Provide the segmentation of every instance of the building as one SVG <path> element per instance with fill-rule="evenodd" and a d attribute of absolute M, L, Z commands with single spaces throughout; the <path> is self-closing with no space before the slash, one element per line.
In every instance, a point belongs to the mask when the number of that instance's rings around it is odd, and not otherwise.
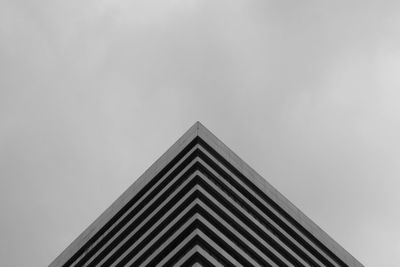
<path fill-rule="evenodd" d="M 49 265 L 52 266 L 217 266 L 363 266 L 347 252 L 227 147 L 200 123 L 196 123 L 94 222 L 68 247 Z"/>

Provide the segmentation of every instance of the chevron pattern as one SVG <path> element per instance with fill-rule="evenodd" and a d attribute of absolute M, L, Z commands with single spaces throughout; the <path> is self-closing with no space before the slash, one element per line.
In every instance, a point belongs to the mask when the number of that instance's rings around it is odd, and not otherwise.
<path fill-rule="evenodd" d="M 210 134 L 202 136 L 198 134 L 201 124 L 197 123 L 194 127 L 196 133 L 185 139 L 173 157 L 166 160 L 164 166 L 142 180 L 141 184 L 134 186 L 137 190 L 134 195 L 125 194 L 124 199 L 113 211 L 103 215 L 102 223 L 96 223 L 90 227 L 85 235 L 55 261 L 51 266 L 363 266 L 349 255 L 342 255 L 343 251 L 332 251 L 336 244 L 328 248 L 325 236 L 321 239 L 291 215 L 291 211 L 283 207 L 251 178 L 229 162 L 229 157 L 220 153 L 216 144 L 221 141 L 208 141 Z"/>

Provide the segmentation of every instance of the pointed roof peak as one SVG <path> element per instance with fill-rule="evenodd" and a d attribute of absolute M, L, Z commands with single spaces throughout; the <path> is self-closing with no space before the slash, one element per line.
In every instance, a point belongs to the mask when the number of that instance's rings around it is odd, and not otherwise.
<path fill-rule="evenodd" d="M 158 207 L 164 207 L 164 214 L 168 209 L 164 206 L 171 205 L 176 206 L 182 199 L 176 195 L 189 194 L 194 187 L 202 189 L 197 194 L 203 194 L 203 200 L 210 203 L 220 202 L 219 208 L 225 212 L 222 219 L 226 218 L 226 225 L 241 230 L 258 234 L 258 229 L 264 229 L 264 225 L 274 225 L 271 234 L 267 230 L 258 238 L 263 242 L 269 242 L 265 235 L 287 236 L 281 239 L 276 238 L 277 247 L 294 246 L 301 254 L 288 250 L 287 254 L 293 255 L 287 259 L 301 262 L 303 258 L 315 262 L 326 262 L 332 265 L 363 266 L 288 200 L 263 178 L 232 151 L 198 120 L 147 170 L 49 266 L 67 266 L 75 262 L 96 261 L 97 254 L 104 256 L 104 260 L 112 260 L 114 256 L 100 252 L 104 247 L 98 245 L 108 238 L 118 238 L 108 234 L 111 229 L 122 238 L 125 233 L 122 229 L 132 222 L 134 214 L 149 214 Z M 235 248 L 238 258 L 243 252 L 238 245 L 234 242 L 225 236 L 225 246 Z M 253 212 L 263 223 L 259 225 L 245 223 L 254 221 Z M 205 173 L 191 178 L 190 170 L 198 170 Z M 167 202 L 170 197 L 177 198 L 176 204 Z M 233 218 L 237 218 L 248 217 L 243 223 Z M 211 220 L 208 225 L 213 229 L 215 221 Z M 267 256 L 256 249 L 262 258 Z M 278 256 L 284 261 L 285 255 Z M 240 223 L 230 225 L 230 221 Z M 214 230 L 223 234 L 222 230 Z M 248 215 L 246 209 L 251 210 Z M 242 205 L 247 207 L 241 210 Z M 149 216 L 143 219 L 150 220 Z M 220 215 L 217 211 L 215 217 Z M 153 214 L 154 218 L 159 218 Z"/>
<path fill-rule="evenodd" d="M 196 121 L 189 129 L 188 131 L 195 130 L 197 136 L 199 132 L 200 131 L 204 129 L 206 129 L 207 131 L 207 129 L 200 121 Z"/>

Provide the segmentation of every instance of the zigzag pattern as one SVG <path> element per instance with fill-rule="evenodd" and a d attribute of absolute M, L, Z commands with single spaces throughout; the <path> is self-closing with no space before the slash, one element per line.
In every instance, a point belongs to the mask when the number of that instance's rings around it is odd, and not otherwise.
<path fill-rule="evenodd" d="M 275 202 L 271 198 L 199 136 L 196 136 L 162 169 L 139 191 L 83 244 L 60 266 L 349 266 L 346 262 L 328 248 Z"/>

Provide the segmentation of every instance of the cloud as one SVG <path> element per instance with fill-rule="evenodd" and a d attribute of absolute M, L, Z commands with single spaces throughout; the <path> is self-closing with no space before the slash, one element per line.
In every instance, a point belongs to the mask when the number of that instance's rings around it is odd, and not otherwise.
<path fill-rule="evenodd" d="M 394 1 L 301 2 L 249 1 L 107 1 L 3 1 L 0 5 L 0 147 L 1 206 L 7 213 L 0 245 L 7 266 L 43 265 L 48 263 L 194 122 L 200 120 L 235 151 L 366 265 L 395 256 L 387 247 L 395 248 L 400 234 L 392 222 L 400 221 L 395 204 L 400 202 L 398 195 L 400 112 L 397 102 L 400 82 L 398 72 L 400 62 L 398 4 Z M 17 249 L 31 253 L 22 258 L 11 252 Z M 25 229 L 21 235 L 14 229 Z M 365 232 L 375 233 L 366 238 Z M 380 246 L 371 247 L 375 240 Z"/>

